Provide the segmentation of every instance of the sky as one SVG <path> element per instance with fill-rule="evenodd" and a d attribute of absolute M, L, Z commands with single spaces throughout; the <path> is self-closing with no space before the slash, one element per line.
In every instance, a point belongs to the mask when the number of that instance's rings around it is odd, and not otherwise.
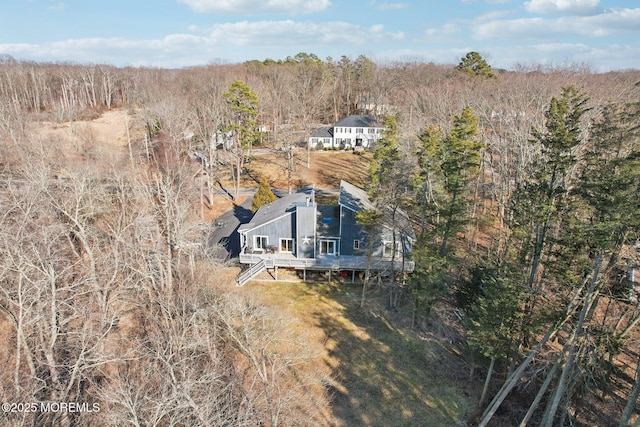
<path fill-rule="evenodd" d="M 4 0 L 0 13 L 0 53 L 20 60 L 171 68 L 244 62 L 248 60 L 283 59 L 301 52 L 312 53 L 323 59 L 330 57 L 337 60 L 344 56 L 354 59 L 361 55 L 380 63 L 425 61 L 440 64 L 457 64 L 467 52 L 478 51 L 493 68 L 512 69 L 539 65 L 555 67 L 578 65 L 600 72 L 615 70 L 640 69 L 640 0 L 264 0 Z"/>

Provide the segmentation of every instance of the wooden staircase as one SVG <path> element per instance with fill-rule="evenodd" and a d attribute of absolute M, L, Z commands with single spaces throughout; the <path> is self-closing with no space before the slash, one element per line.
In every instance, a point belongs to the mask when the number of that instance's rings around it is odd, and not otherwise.
<path fill-rule="evenodd" d="M 251 265 L 248 269 L 244 271 L 239 274 L 236 280 L 237 282 L 237 286 L 242 286 L 255 277 L 259 274 L 267 269 L 267 264 L 264 258 L 260 260 L 260 261 L 256 263 Z"/>

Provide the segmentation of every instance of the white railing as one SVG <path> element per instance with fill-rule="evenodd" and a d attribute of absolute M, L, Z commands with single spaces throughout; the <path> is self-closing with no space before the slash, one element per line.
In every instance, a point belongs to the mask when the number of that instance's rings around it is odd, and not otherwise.
<path fill-rule="evenodd" d="M 240 274 L 237 278 L 237 285 L 242 286 L 267 268 L 266 260 L 263 259 L 258 262 L 252 265 L 245 271 Z"/>
<path fill-rule="evenodd" d="M 307 269 L 358 270 L 365 270 L 367 267 L 367 261 L 365 257 L 351 256 L 324 256 L 316 258 L 297 258 L 289 254 L 285 255 L 271 254 L 252 254 L 240 253 L 240 262 L 246 264 L 257 264 L 264 260 L 267 264 L 265 268 L 282 267 L 286 268 Z M 378 271 L 390 271 L 393 263 L 394 271 L 401 271 L 403 267 L 405 272 L 412 272 L 415 267 L 414 261 L 407 261 L 397 260 L 393 262 L 389 259 L 373 258 L 370 263 L 369 268 Z"/>

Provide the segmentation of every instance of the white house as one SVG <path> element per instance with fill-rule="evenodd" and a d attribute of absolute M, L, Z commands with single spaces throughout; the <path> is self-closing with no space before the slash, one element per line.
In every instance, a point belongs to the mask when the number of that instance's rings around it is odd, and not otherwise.
<path fill-rule="evenodd" d="M 382 135 L 384 129 L 373 117 L 366 115 L 351 115 L 338 121 L 331 127 L 326 127 L 318 129 L 311 134 L 309 142 L 310 146 L 314 148 L 354 148 L 358 147 L 367 148 L 372 146 Z"/>

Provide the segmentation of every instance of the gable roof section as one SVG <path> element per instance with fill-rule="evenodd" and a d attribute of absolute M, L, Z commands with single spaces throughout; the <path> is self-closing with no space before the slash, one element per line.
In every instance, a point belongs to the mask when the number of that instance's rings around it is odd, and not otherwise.
<path fill-rule="evenodd" d="M 341 180 L 340 185 L 339 200 L 339 204 L 355 212 L 358 212 L 364 209 L 374 209 L 375 207 L 371 202 L 366 191 L 347 182 L 348 181 Z"/>
<path fill-rule="evenodd" d="M 311 133 L 311 137 L 316 138 L 332 138 L 333 136 L 333 128 L 331 127 L 323 127 L 315 130 Z"/>
<path fill-rule="evenodd" d="M 350 115 L 338 121 L 334 125 L 334 127 L 382 127 L 377 123 L 375 119 L 368 115 Z"/>
<path fill-rule="evenodd" d="M 340 186 L 339 204 L 355 212 L 365 209 L 374 210 L 375 206 L 370 200 L 366 191 L 347 182 L 342 179 Z M 412 227 L 410 219 L 406 213 L 398 208 L 393 222 L 397 228 L 407 235 L 411 239 L 415 240 L 415 234 Z M 391 219 L 391 210 L 385 210 L 383 220 L 383 227 L 392 228 Z"/>
<path fill-rule="evenodd" d="M 298 204 L 306 202 L 309 197 L 313 200 L 314 185 L 309 187 L 304 188 L 295 193 L 285 196 L 259 208 L 249 223 L 243 224 L 238 228 L 238 232 L 247 232 L 272 221 L 289 214 L 295 211 Z"/>

